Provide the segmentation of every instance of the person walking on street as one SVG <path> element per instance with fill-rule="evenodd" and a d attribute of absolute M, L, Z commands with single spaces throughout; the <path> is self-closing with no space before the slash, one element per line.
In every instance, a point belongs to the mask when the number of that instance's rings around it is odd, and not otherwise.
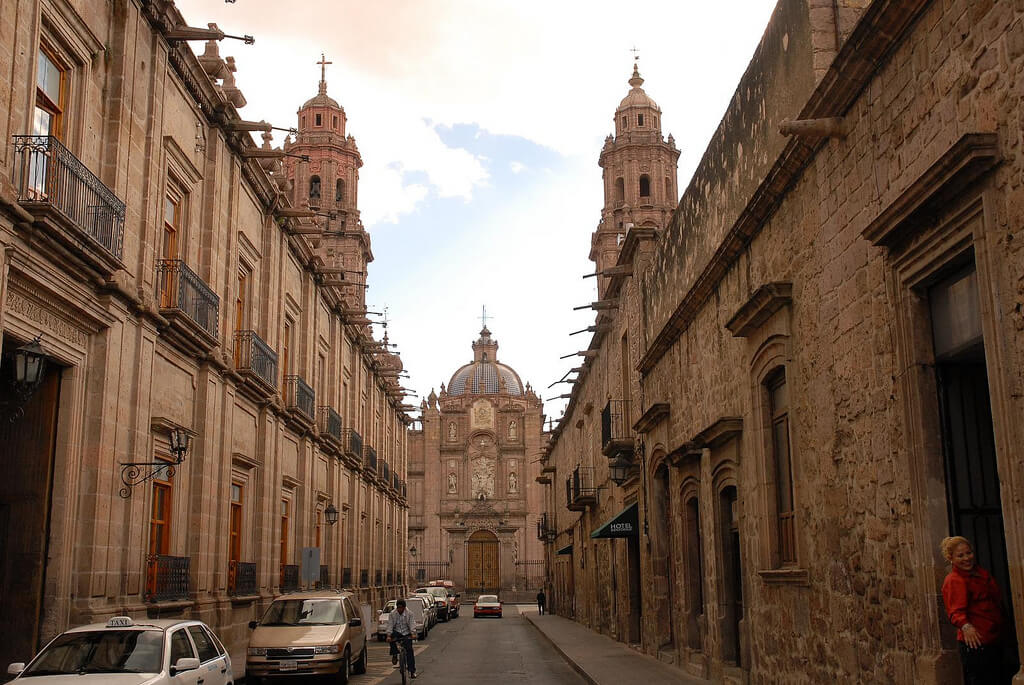
<path fill-rule="evenodd" d="M 546 597 L 542 588 L 538 593 L 536 597 L 539 613 L 540 615 L 544 615 L 545 611 Z"/>
<path fill-rule="evenodd" d="M 953 567 L 942 584 L 942 595 L 949 619 L 957 629 L 965 685 L 1006 685 L 1010 681 L 1002 672 L 1002 651 L 999 644 L 1003 627 L 1004 619 L 1000 604 L 1001 598 L 1000 590 L 993 576 L 986 570 L 977 565 L 972 546 L 968 540 L 959 536 L 945 538 L 941 544 L 942 555 Z"/>
<path fill-rule="evenodd" d="M 404 649 L 406 656 L 406 661 L 411 678 L 417 678 L 414 652 L 412 642 L 413 631 L 412 616 L 406 609 L 406 600 L 398 599 L 396 603 L 396 609 L 389 614 L 385 632 L 388 636 L 388 641 L 390 645 L 390 652 L 393 666 L 398 664 L 398 648 Z"/>

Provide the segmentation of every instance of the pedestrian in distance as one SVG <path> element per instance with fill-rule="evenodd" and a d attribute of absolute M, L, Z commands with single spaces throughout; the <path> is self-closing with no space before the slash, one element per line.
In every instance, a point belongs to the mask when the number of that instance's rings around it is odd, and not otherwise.
<path fill-rule="evenodd" d="M 1004 626 L 1000 589 L 992 575 L 977 564 L 972 546 L 966 538 L 955 536 L 945 538 L 941 544 L 941 552 L 952 567 L 942 586 L 942 594 L 949 621 L 956 626 L 965 685 L 1008 685 L 1010 681 L 1003 673 L 1002 651 L 1000 643 Z"/>
<path fill-rule="evenodd" d="M 538 593 L 536 597 L 539 612 L 540 616 L 545 614 L 546 597 L 544 592 L 542 588 Z"/>
<path fill-rule="evenodd" d="M 406 599 L 398 599 L 396 603 L 396 609 L 389 614 L 388 621 L 385 631 L 388 636 L 392 665 L 398 665 L 398 648 L 404 649 L 406 656 L 406 661 L 410 677 L 414 679 L 417 678 L 414 652 L 412 644 L 413 626 L 412 616 L 406 609 Z"/>

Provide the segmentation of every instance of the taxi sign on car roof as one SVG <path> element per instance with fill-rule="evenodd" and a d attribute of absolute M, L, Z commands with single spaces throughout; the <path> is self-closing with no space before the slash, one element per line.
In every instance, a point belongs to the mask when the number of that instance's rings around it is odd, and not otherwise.
<path fill-rule="evenodd" d="M 125 616 L 116 616 L 109 619 L 105 626 L 112 628 L 121 627 L 132 627 L 135 625 L 131 617 Z"/>

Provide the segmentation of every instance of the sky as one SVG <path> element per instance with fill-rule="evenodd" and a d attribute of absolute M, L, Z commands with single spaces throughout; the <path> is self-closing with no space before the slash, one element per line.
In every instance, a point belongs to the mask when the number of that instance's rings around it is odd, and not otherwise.
<path fill-rule="evenodd" d="M 500 345 L 498 359 L 516 370 L 545 401 L 545 413 L 557 421 L 570 386 L 556 383 L 580 358 L 559 359 L 588 346 L 589 334 L 568 335 L 593 323 L 594 311 L 572 309 L 597 299 L 588 251 L 603 203 L 599 152 L 613 125 L 614 109 L 626 94 L 635 56 L 648 94 L 661 106 L 663 134 L 672 133 L 680 150 L 677 187 L 685 189 L 769 20 L 776 0 L 652 0 L 642 3 L 600 0 L 312 0 L 287 4 L 278 0 L 177 0 L 177 5 L 192 27 L 214 22 L 227 34 L 253 34 L 255 45 L 223 40 L 219 54 L 237 58 L 236 83 L 248 100 L 240 115 L 284 127 L 297 126 L 296 109 L 318 90 L 320 53 L 326 54 L 328 93 L 343 106 L 363 159 L 358 192 L 362 222 L 370 234 L 375 261 L 369 265 L 367 308 L 388 313 L 387 333 L 401 355 L 416 404 L 472 358 L 471 342 L 479 336 L 482 306 L 487 308 L 488 326 Z"/>

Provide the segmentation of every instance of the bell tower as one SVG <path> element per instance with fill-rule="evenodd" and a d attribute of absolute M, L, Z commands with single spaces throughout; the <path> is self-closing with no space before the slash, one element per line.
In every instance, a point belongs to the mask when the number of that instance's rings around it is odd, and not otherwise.
<path fill-rule="evenodd" d="M 294 207 L 307 207 L 318 212 L 317 221 L 325 232 L 319 241 L 318 249 L 345 269 L 344 279 L 353 284 L 340 287 L 350 310 L 365 310 L 366 264 L 373 260 L 369 236 L 361 224 L 358 207 L 358 191 L 359 169 L 363 163 L 354 137 L 347 133 L 347 118 L 343 107 L 327 94 L 326 66 L 333 63 L 320 56 L 321 77 L 317 94 L 299 107 L 297 134 L 293 141 L 289 135 L 284 142 L 284 149 L 290 156 L 284 159 L 285 171 L 291 182 L 291 199 Z"/>
<path fill-rule="evenodd" d="M 664 229 L 678 201 L 677 180 L 677 163 L 680 152 L 670 134 L 665 140 L 661 131 L 661 108 L 641 87 L 644 82 L 634 61 L 633 73 L 629 80 L 630 90 L 614 112 L 614 134 L 607 137 L 599 158 L 599 164 L 603 170 L 604 204 L 599 224 L 592 236 L 590 256 L 598 273 L 616 264 L 622 242 L 632 226 Z M 608 279 L 599 276 L 599 292 L 603 295 Z"/>

